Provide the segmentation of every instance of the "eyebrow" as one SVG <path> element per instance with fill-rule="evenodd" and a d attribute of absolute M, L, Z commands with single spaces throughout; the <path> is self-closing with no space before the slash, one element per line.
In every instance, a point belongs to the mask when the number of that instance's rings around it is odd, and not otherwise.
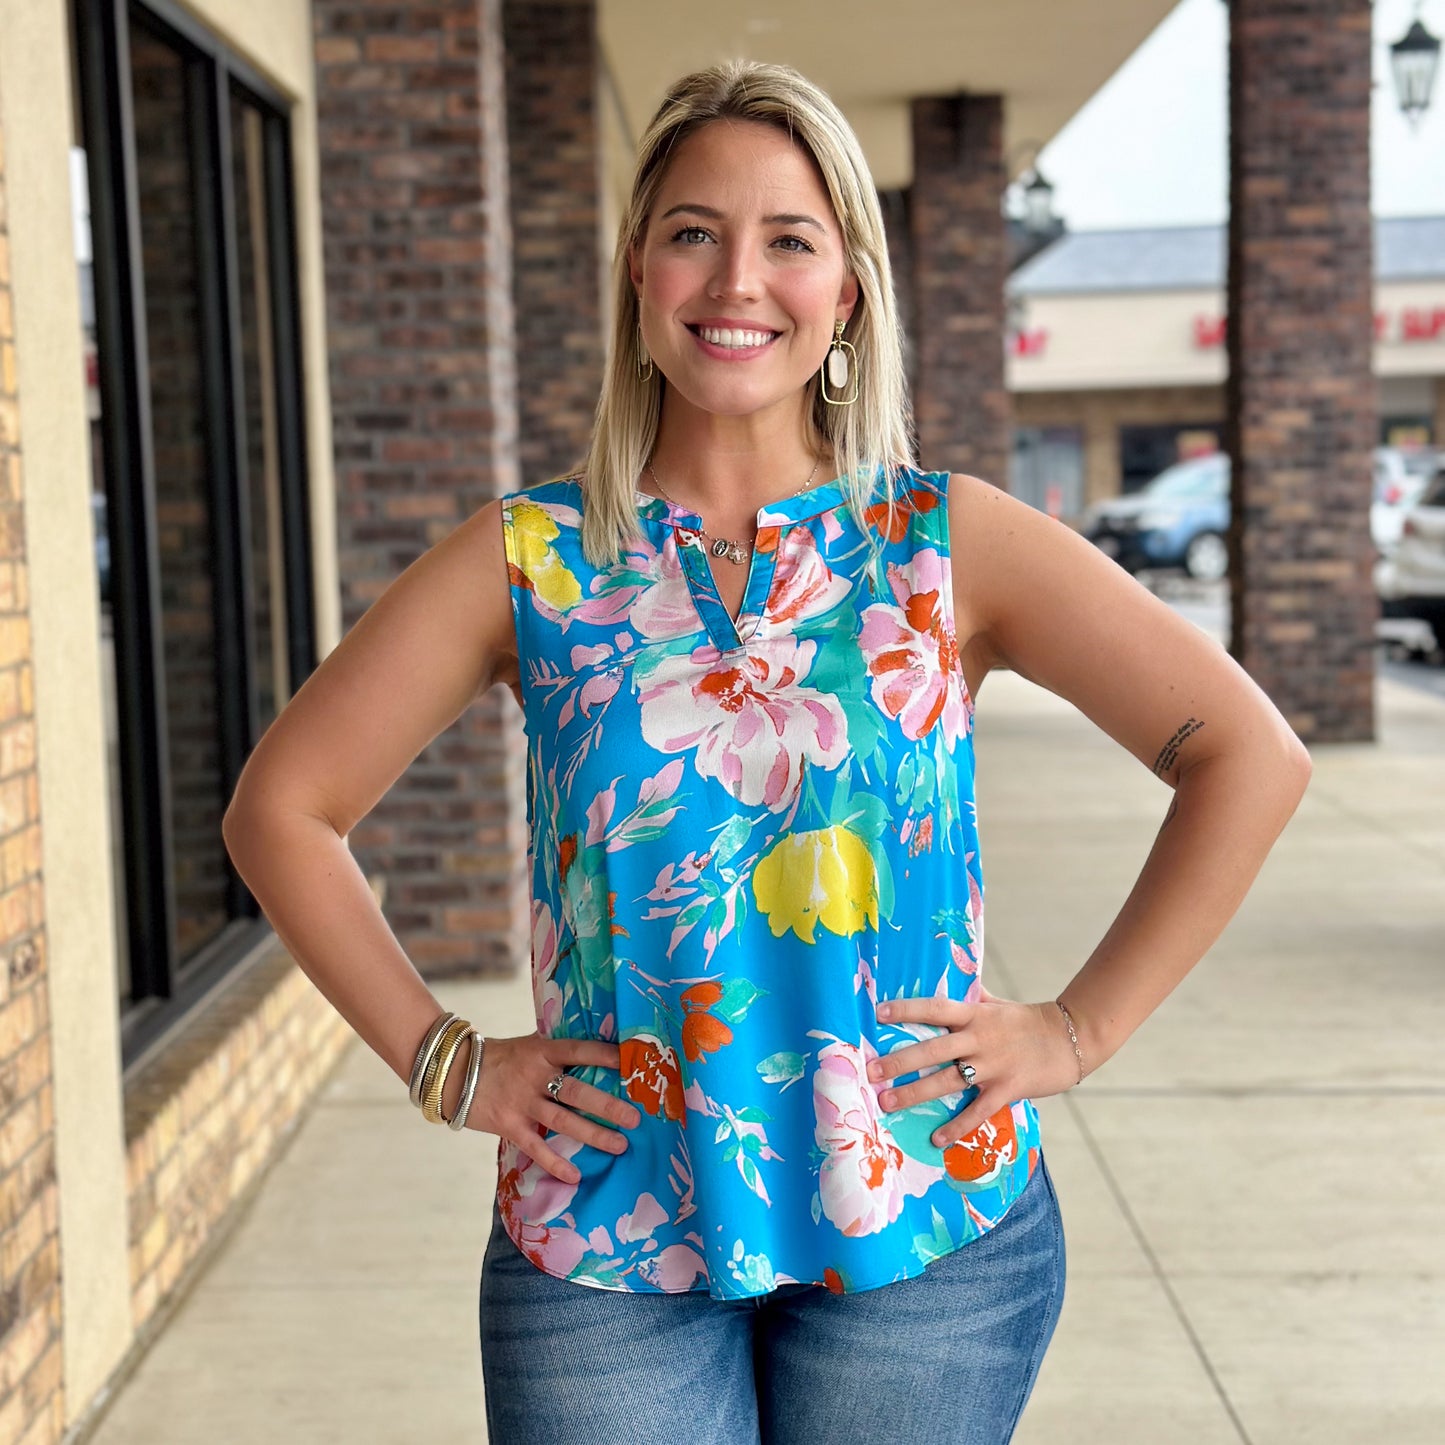
<path fill-rule="evenodd" d="M 809 225 L 826 234 L 826 228 L 813 217 L 803 214 L 780 213 L 763 217 L 764 224 Z M 660 220 L 665 220 L 678 213 L 689 212 L 715 219 L 723 219 L 723 213 L 713 208 L 697 204 L 683 203 L 673 207 L 663 214 Z"/>

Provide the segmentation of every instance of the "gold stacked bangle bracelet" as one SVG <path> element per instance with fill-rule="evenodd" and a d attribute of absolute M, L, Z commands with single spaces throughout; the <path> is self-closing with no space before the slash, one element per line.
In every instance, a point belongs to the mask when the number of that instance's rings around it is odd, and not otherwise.
<path fill-rule="evenodd" d="M 469 1022 L 447 1011 L 434 1022 L 419 1046 L 410 1077 L 409 1096 L 429 1122 L 446 1124 L 455 1131 L 463 1128 L 476 1090 L 484 1046 L 483 1037 Z M 443 1113 L 442 1103 L 450 1072 L 465 1041 L 471 1044 L 462 1092 L 453 1116 L 448 1120 Z"/>

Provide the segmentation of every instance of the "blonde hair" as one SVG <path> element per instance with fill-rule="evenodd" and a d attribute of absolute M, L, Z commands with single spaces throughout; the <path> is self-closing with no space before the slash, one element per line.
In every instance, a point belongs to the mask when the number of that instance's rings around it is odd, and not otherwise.
<path fill-rule="evenodd" d="M 614 306 L 610 346 L 589 447 L 582 465 L 584 554 L 594 567 L 617 559 L 624 544 L 642 536 L 634 491 L 657 439 L 663 379 L 659 368 L 644 382 L 637 368 L 638 299 L 630 279 L 628 252 L 644 233 L 673 149 L 695 130 L 718 119 L 751 120 L 776 127 L 809 152 L 822 177 L 842 232 L 846 267 L 858 280 L 859 298 L 844 334 L 856 352 L 857 400 L 851 405 L 830 405 L 822 398 L 819 372 L 806 385 L 811 446 L 830 448 L 854 515 L 866 535 L 863 508 L 879 498 L 878 467 L 883 466 L 884 498 L 892 501 L 899 469 L 913 464 L 901 331 L 894 300 L 886 237 L 875 187 L 858 140 L 834 101 L 790 66 L 739 59 L 723 62 L 683 77 L 672 86 L 640 141 L 630 200 L 620 225 L 613 267 Z"/>

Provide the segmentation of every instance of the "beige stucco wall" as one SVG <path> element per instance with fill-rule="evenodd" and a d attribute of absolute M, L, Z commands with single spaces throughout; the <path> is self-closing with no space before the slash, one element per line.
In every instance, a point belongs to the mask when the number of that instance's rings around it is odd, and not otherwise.
<path fill-rule="evenodd" d="M 26 535 L 35 658 L 34 666 L 53 1063 L 67 1420 L 99 1388 L 130 1341 L 131 1325 L 113 926 L 99 608 L 93 567 L 74 564 L 91 556 L 90 478 L 79 297 L 69 194 L 70 80 L 66 7 L 57 0 L 0 4 L 0 119 L 6 135 L 20 425 L 27 480 Z"/>
<path fill-rule="evenodd" d="M 1006 373 L 1009 390 L 1021 392 L 1218 385 L 1225 379 L 1227 364 L 1225 345 L 1195 346 L 1195 321 L 1216 322 L 1225 314 L 1225 298 L 1219 290 L 1192 290 L 1032 296 L 1023 299 L 1022 331 L 1048 333 L 1042 355 L 1008 357 Z M 1425 311 L 1445 307 L 1445 280 L 1381 283 L 1376 289 L 1376 310 L 1387 314 L 1389 328 L 1375 348 L 1375 375 L 1382 377 L 1445 375 L 1445 329 L 1432 341 L 1399 341 L 1399 320 L 1406 307 Z"/>
<path fill-rule="evenodd" d="M 72 107 L 67 0 L 0 0 L 0 110 L 10 163 L 7 175 L 21 431 L 27 482 L 27 547 L 30 575 L 49 961 L 62 1262 L 65 1393 L 69 1421 L 81 1415 L 132 1342 L 112 894 L 99 609 L 93 569 L 74 562 L 92 555 L 88 446 L 77 269 L 73 245 L 68 156 Z M 327 394 L 310 15 L 308 0 L 212 0 L 190 7 L 295 100 L 293 129 L 312 529 L 320 651 L 327 652 L 339 638 L 331 442 Z"/>

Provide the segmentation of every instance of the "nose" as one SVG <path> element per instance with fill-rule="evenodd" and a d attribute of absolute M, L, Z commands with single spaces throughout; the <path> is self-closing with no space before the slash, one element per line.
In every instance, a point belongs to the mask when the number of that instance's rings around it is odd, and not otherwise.
<path fill-rule="evenodd" d="M 709 295 L 719 299 L 753 299 L 759 294 L 760 284 L 755 254 L 749 246 L 732 241 L 720 245 L 708 287 Z"/>

